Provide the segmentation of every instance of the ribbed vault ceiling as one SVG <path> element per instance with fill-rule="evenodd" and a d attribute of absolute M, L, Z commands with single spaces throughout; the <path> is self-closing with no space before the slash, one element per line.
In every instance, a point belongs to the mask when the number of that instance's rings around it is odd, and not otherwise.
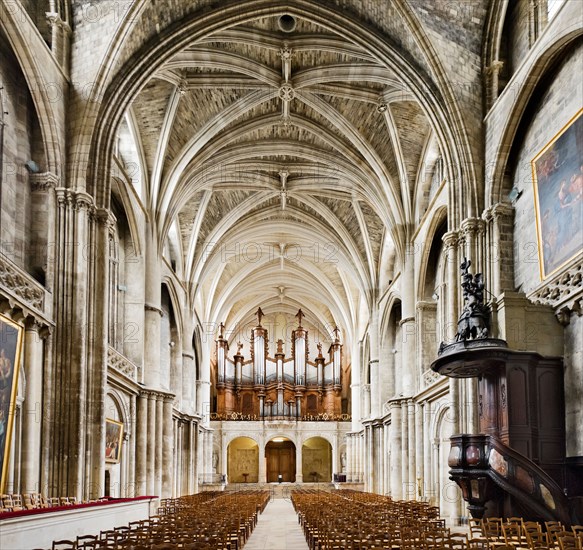
<path fill-rule="evenodd" d="M 170 240 L 181 276 L 193 290 L 192 303 L 201 318 L 233 324 L 249 322 L 259 304 L 267 315 L 281 312 L 288 315 L 301 306 L 311 323 L 340 326 L 345 340 L 361 337 L 361 311 L 367 311 L 380 290 L 378 282 L 415 221 L 415 205 L 427 184 L 428 163 L 435 161 L 437 145 L 426 115 L 396 75 L 351 41 L 299 18 L 294 32 L 281 32 L 275 16 L 225 30 L 192 45 L 171 59 L 142 90 L 128 113 L 147 173 L 148 207 L 155 215 L 162 240 Z"/>

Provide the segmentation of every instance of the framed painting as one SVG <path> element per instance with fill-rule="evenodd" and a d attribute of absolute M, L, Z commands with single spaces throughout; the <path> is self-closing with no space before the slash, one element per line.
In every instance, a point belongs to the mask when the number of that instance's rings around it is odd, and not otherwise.
<path fill-rule="evenodd" d="M 105 437 L 106 443 L 105 456 L 106 462 L 113 463 L 119 463 L 121 454 L 121 448 L 123 433 L 123 423 L 110 419 L 106 419 L 106 424 Z"/>
<path fill-rule="evenodd" d="M 532 161 L 539 258 L 541 281 L 556 272 L 566 263 L 581 252 L 583 238 L 583 110 L 582 108 L 537 155 Z"/>
<path fill-rule="evenodd" d="M 1 462 L 0 467 L 1 476 L 0 483 L 0 492 L 5 493 L 10 452 L 10 445 L 15 414 L 15 405 L 17 390 L 17 386 L 23 335 L 24 331 L 22 327 L 0 314 L 0 458 Z"/>

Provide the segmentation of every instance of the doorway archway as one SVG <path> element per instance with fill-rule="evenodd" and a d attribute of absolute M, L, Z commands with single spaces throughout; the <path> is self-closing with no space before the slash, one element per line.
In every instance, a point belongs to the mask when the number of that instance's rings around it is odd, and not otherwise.
<path fill-rule="evenodd" d="M 332 446 L 327 440 L 321 437 L 313 437 L 306 440 L 302 447 L 302 473 L 304 482 L 330 482 L 332 479 Z"/>
<path fill-rule="evenodd" d="M 277 482 L 280 480 L 279 476 L 281 475 L 281 481 L 286 482 L 295 482 L 296 476 L 296 448 L 294 443 L 289 439 L 282 437 L 276 437 L 267 443 L 265 448 L 266 466 L 266 478 L 267 482 Z"/>
<path fill-rule="evenodd" d="M 227 472 L 229 483 L 257 483 L 259 480 L 259 447 L 256 441 L 248 437 L 237 437 L 230 442 L 227 451 Z"/>

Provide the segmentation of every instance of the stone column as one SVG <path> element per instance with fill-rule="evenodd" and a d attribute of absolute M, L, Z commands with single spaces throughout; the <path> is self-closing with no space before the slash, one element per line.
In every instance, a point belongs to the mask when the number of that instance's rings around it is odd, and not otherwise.
<path fill-rule="evenodd" d="M 213 432 L 210 430 L 208 430 L 205 435 L 205 471 L 208 476 L 208 478 L 212 480 L 212 472 L 213 474 L 212 465 L 213 440 Z"/>
<path fill-rule="evenodd" d="M 195 363 L 193 351 L 183 351 L 182 354 L 183 365 L 182 372 L 182 405 L 184 410 L 189 414 L 195 414 L 195 394 L 196 390 L 195 371 Z"/>
<path fill-rule="evenodd" d="M 135 451 L 136 459 L 136 496 L 143 496 L 147 495 L 148 487 L 148 476 L 147 472 L 148 456 L 148 447 L 147 443 L 148 439 L 148 396 L 142 392 L 138 395 L 137 402 L 136 435 L 136 447 Z"/>
<path fill-rule="evenodd" d="M 405 259 L 404 272 L 401 278 L 402 306 L 402 318 L 399 324 L 401 328 L 402 354 L 402 358 L 400 363 L 403 395 L 410 396 L 415 392 L 416 378 L 415 349 L 416 344 L 415 299 L 415 293 L 414 286 L 415 282 L 414 259 L 414 254 L 408 252 Z M 412 247 L 408 247 L 408 251 L 413 250 Z"/>
<path fill-rule="evenodd" d="M 487 89 L 486 87 L 487 105 L 488 109 L 493 105 L 496 100 L 498 96 L 499 84 L 499 74 L 503 67 L 504 63 L 498 60 L 493 60 L 490 66 L 486 67 L 486 73 Z"/>
<path fill-rule="evenodd" d="M 415 479 L 417 487 L 416 497 L 418 499 L 423 496 L 424 472 L 424 444 L 425 440 L 424 429 L 424 404 L 417 403 L 415 409 L 415 440 L 416 444 L 415 461 Z"/>
<path fill-rule="evenodd" d="M 265 446 L 265 438 L 262 432 L 259 438 L 259 483 L 266 483 L 266 467 Z M 297 477 L 297 461 L 296 463 L 296 475 Z M 296 477 L 296 482 L 298 481 Z"/>
<path fill-rule="evenodd" d="M 87 407 L 85 420 L 89 436 L 84 449 L 86 453 L 85 476 L 91 478 L 89 498 L 95 498 L 103 495 L 105 471 L 105 392 L 107 379 L 108 343 L 108 309 L 109 277 L 109 243 L 114 231 L 115 219 L 110 211 L 101 208 L 89 213 L 91 224 L 90 242 L 91 252 L 89 289 L 91 305 L 88 316 L 90 324 L 88 332 L 88 372 L 86 376 L 87 394 Z M 85 410 L 80 415 L 85 417 Z M 80 307 L 85 307 L 82 303 Z"/>
<path fill-rule="evenodd" d="M 351 351 L 351 358 L 352 362 L 351 369 L 351 411 L 352 421 L 351 430 L 357 433 L 360 429 L 360 423 L 362 416 L 361 404 L 362 400 L 360 381 L 360 368 L 361 348 L 362 342 L 355 342 Z"/>
<path fill-rule="evenodd" d="M 163 447 L 164 443 L 164 405 L 163 396 L 159 394 L 156 395 L 155 428 L 155 432 L 152 434 L 155 438 L 154 472 L 155 494 L 163 498 L 162 474 L 163 468 L 163 457 L 164 451 Z"/>
<path fill-rule="evenodd" d="M 302 451 L 302 445 L 300 441 L 296 446 L 296 483 L 303 483 L 303 470 L 302 466 L 303 466 L 302 462 L 303 458 Z"/>
<path fill-rule="evenodd" d="M 423 452 L 424 457 L 423 464 L 423 471 L 422 475 L 423 479 L 423 493 L 425 497 L 428 493 L 432 493 L 432 482 L 431 465 L 432 457 L 430 433 L 429 429 L 431 416 L 432 416 L 431 403 L 429 401 L 424 404 L 423 411 L 423 421 L 424 425 L 423 429 L 424 433 L 423 444 L 424 449 Z"/>
<path fill-rule="evenodd" d="M 403 499 L 403 494 L 401 482 L 402 474 L 402 451 L 401 447 L 402 437 L 402 423 L 401 406 L 400 401 L 396 400 L 390 402 L 391 419 L 390 432 L 390 452 L 391 456 L 390 475 L 390 493 L 393 499 Z"/>
<path fill-rule="evenodd" d="M 409 474 L 408 470 L 409 468 L 409 450 L 408 445 L 409 439 L 408 420 L 409 422 L 408 413 L 407 400 L 402 400 L 400 404 L 401 406 L 401 476 L 402 498 L 408 499 L 409 488 L 408 484 Z"/>
<path fill-rule="evenodd" d="M 25 370 L 26 381 L 22 420 L 22 430 L 21 493 L 40 492 L 40 460 L 42 413 L 43 349 L 43 343 L 40 333 L 41 326 L 35 321 L 31 319 L 26 325 L 23 349 L 23 362 Z"/>
<path fill-rule="evenodd" d="M 156 447 L 157 443 L 156 438 L 156 395 L 153 393 L 148 393 L 148 411 L 147 422 L 148 426 L 147 439 L 147 458 L 146 462 L 147 466 L 147 494 L 151 496 L 160 496 L 156 491 L 155 473 Z"/>
<path fill-rule="evenodd" d="M 127 458 L 126 470 L 127 474 L 125 486 L 125 497 L 132 497 L 137 496 L 135 475 L 136 469 L 136 441 L 135 443 L 137 429 L 136 425 L 137 411 L 137 400 L 136 396 L 132 394 L 130 397 L 130 417 L 127 422 L 129 426 L 128 431 L 125 435 L 126 440 Z"/>
<path fill-rule="evenodd" d="M 498 264 L 494 270 L 496 277 L 492 292 L 497 297 L 506 290 L 514 290 L 514 249 L 512 241 L 513 237 L 514 209 L 510 203 L 503 202 L 497 204 L 492 207 L 493 239 L 495 243 L 498 243 Z"/>
<path fill-rule="evenodd" d="M 196 458 L 195 462 L 196 468 L 196 487 L 198 492 L 201 483 L 204 483 L 203 473 L 204 471 L 204 463 L 203 465 L 204 455 L 203 451 L 204 445 L 204 428 L 199 424 L 197 424 L 196 443 Z"/>
<path fill-rule="evenodd" d="M 202 382 L 198 379 L 195 384 L 195 408 L 196 414 L 201 415 L 202 415 Z"/>
<path fill-rule="evenodd" d="M 362 387 L 363 411 L 362 409 L 363 418 L 370 418 L 371 414 L 371 399 L 370 384 L 363 384 Z"/>
<path fill-rule="evenodd" d="M 446 314 L 445 323 L 446 325 L 444 333 L 446 342 L 451 342 L 457 331 L 457 320 L 460 312 L 458 299 L 459 293 L 459 266 L 457 250 L 459 238 L 459 234 L 455 231 L 445 233 L 442 239 L 444 244 L 444 254 L 447 262 L 446 277 Z"/>
<path fill-rule="evenodd" d="M 181 486 L 182 480 L 182 461 L 183 457 L 182 440 L 182 429 L 181 422 L 175 418 L 173 421 L 173 430 L 175 446 L 175 453 L 173 457 L 174 461 L 173 467 L 174 473 L 174 481 L 172 484 L 172 499 L 182 494 Z"/>
<path fill-rule="evenodd" d="M 69 62 L 70 40 L 72 31 L 67 21 L 63 20 L 61 16 L 58 12 L 53 11 L 46 13 L 46 17 L 51 27 L 51 50 L 58 64 L 62 67 L 63 71 L 67 74 L 69 73 Z"/>
<path fill-rule="evenodd" d="M 369 361 L 370 379 L 369 391 L 370 397 L 369 412 L 367 416 L 373 418 L 378 418 L 381 413 L 380 408 L 381 404 L 380 385 L 379 360 L 379 341 L 378 308 L 375 303 L 371 312 L 369 331 L 370 357 Z"/>
<path fill-rule="evenodd" d="M 412 399 L 409 399 L 407 403 L 408 423 L 408 483 L 408 499 L 415 499 L 416 489 L 416 460 L 417 458 L 415 452 L 416 448 L 415 431 L 416 422 L 415 415 L 415 404 Z"/>
<path fill-rule="evenodd" d="M 336 473 L 340 473 L 342 469 L 340 461 L 340 455 L 338 451 L 339 443 L 338 439 L 338 435 L 336 432 L 334 435 L 332 447 L 332 474 Z M 333 480 L 333 475 L 332 478 Z"/>
<path fill-rule="evenodd" d="M 354 464 L 352 454 L 352 434 L 348 433 L 346 439 L 346 470 L 345 472 L 347 481 L 351 481 L 352 477 L 353 466 Z"/>
<path fill-rule="evenodd" d="M 146 254 L 145 277 L 145 302 L 144 337 L 144 381 L 147 386 L 153 389 L 159 389 L 161 381 L 160 364 L 160 342 L 161 318 L 163 314 L 161 307 L 161 285 L 160 262 L 156 232 L 151 224 L 146 229 Z"/>
<path fill-rule="evenodd" d="M 226 481 L 229 482 L 228 477 L 228 446 L 226 443 L 226 434 L 222 433 L 221 436 L 221 459 L 220 470 Z"/>
<path fill-rule="evenodd" d="M 188 494 L 195 494 L 198 490 L 197 474 L 196 467 L 197 469 L 196 458 L 196 446 L 198 426 L 196 422 L 191 420 L 188 424 L 189 441 L 188 454 Z"/>
<path fill-rule="evenodd" d="M 440 464 L 440 441 L 438 437 L 433 439 L 433 466 L 431 469 L 432 474 L 431 476 L 433 499 L 433 505 L 439 505 L 441 500 L 441 492 L 443 491 L 443 487 L 441 487 L 439 466 Z"/>
<path fill-rule="evenodd" d="M 163 397 L 162 408 L 163 412 L 161 420 L 163 422 L 162 447 L 162 490 L 161 495 L 165 498 L 172 496 L 173 476 L 173 465 L 174 453 L 181 453 L 181 447 L 174 449 L 173 426 L 173 396 L 167 395 Z"/>

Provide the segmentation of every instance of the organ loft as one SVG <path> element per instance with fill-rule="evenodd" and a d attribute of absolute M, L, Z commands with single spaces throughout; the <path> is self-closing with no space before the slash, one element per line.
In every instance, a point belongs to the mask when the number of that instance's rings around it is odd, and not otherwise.
<path fill-rule="evenodd" d="M 310 331 L 302 326 L 305 316 L 301 309 L 296 313 L 297 325 L 291 332 L 288 343 L 279 337 L 275 342 L 274 353 L 270 353 L 269 329 L 262 325 L 263 312 L 259 307 L 256 313 L 257 323 L 250 333 L 248 354 L 243 353 L 244 345 L 238 341 L 236 352 L 229 357 L 229 342 L 225 333 L 225 326 L 221 322 L 216 343 L 216 356 L 214 368 L 216 375 L 216 409 L 213 419 L 240 419 L 253 420 L 268 419 L 315 420 L 349 419 L 349 415 L 342 411 L 342 385 L 346 383 L 342 378 L 343 354 L 337 325 L 331 332 L 331 341 L 325 356 L 323 352 L 323 343 L 310 336 Z M 311 355 L 310 348 L 318 350 Z M 291 348 L 288 355 L 284 347 Z"/>

